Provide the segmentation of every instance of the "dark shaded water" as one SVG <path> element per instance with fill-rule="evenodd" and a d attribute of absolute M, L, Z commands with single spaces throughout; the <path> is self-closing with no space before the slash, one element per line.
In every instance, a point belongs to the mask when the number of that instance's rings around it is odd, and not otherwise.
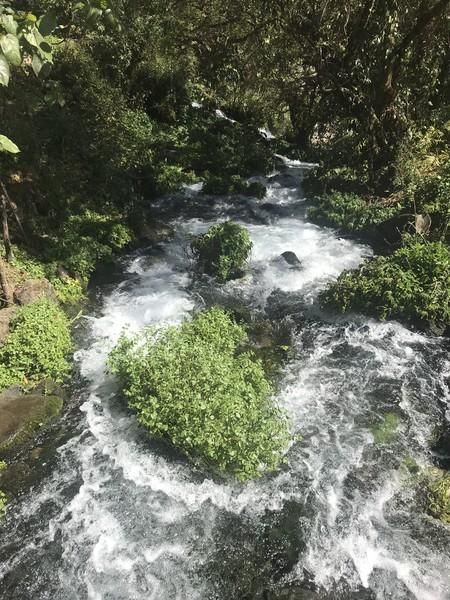
<path fill-rule="evenodd" d="M 449 352 L 444 340 L 416 334 L 395 323 L 381 323 L 357 317 L 341 321 L 322 314 L 313 303 L 320 288 L 344 269 L 356 266 L 371 250 L 307 222 L 299 189 L 302 167 L 293 164 L 283 177 L 273 178 L 264 202 L 218 200 L 207 204 L 191 188 L 177 203 L 183 217 L 176 221 L 177 238 L 155 251 L 128 258 L 123 280 L 104 296 L 101 310 L 84 324 L 85 342 L 76 359 L 86 383 L 67 418 L 65 438 L 57 449 L 48 448 L 35 487 L 10 507 L 0 538 L 0 598 L 4 600 L 131 600 L 191 600 L 378 598 L 434 600 L 450 598 L 450 530 L 423 513 L 421 503 L 406 466 L 413 459 L 424 468 L 434 461 L 428 446 L 448 407 Z M 114 381 L 104 372 L 105 357 L 124 327 L 135 330 L 150 322 L 176 322 L 188 316 L 193 307 L 217 301 L 240 306 L 254 314 L 286 323 L 294 339 L 282 377 L 278 401 L 288 409 L 295 432 L 301 435 L 288 452 L 287 463 L 279 472 L 247 485 L 225 484 L 195 470 L 175 453 L 148 440 L 116 398 Z M 189 235 L 203 231 L 212 223 L 232 215 L 248 225 L 254 246 L 249 275 L 217 289 L 211 281 L 193 280 L 186 251 Z M 294 251 L 304 264 L 301 270 L 291 269 L 278 256 L 286 250 Z M 396 429 L 380 441 L 379 432 L 386 416 L 395 414 Z M 166 200 L 160 212 L 172 210 L 173 204 Z"/>

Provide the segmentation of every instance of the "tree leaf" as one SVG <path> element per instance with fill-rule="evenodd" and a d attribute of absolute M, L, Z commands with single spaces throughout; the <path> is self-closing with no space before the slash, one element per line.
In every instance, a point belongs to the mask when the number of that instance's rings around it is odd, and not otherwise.
<path fill-rule="evenodd" d="M 37 77 L 41 71 L 43 64 L 40 58 L 37 54 L 33 54 L 32 63 L 31 65 L 34 72 Z"/>
<path fill-rule="evenodd" d="M 7 33 L 14 34 L 16 34 L 18 26 L 17 23 L 12 15 L 2 14 L 0 17 L 0 25 L 5 29 Z"/>
<path fill-rule="evenodd" d="M 3 54 L 0 54 L 0 84 L 4 86 L 8 86 L 10 77 L 10 69 L 9 64 L 7 60 Z"/>
<path fill-rule="evenodd" d="M 49 11 L 49 12 L 45 14 L 39 19 L 38 24 L 38 28 L 40 32 L 44 37 L 50 35 L 55 29 L 57 25 L 56 15 L 53 11 Z"/>
<path fill-rule="evenodd" d="M 0 152 L 5 152 L 15 154 L 20 152 L 20 150 L 16 144 L 14 142 L 4 135 L 0 134 Z"/>
<path fill-rule="evenodd" d="M 4 55 L 10 64 L 16 66 L 20 66 L 22 62 L 22 59 L 20 51 L 19 40 L 15 35 L 11 34 L 7 34 L 0 38 L 0 45 Z"/>

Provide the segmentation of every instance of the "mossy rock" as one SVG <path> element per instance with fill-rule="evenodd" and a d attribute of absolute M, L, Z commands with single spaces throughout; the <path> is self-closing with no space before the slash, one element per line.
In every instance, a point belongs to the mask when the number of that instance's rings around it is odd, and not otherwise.
<path fill-rule="evenodd" d="M 432 469 L 428 475 L 427 503 L 426 507 L 429 514 L 446 524 L 450 525 L 450 474 L 439 469 Z"/>
<path fill-rule="evenodd" d="M 383 416 L 383 422 L 373 427 L 372 428 L 372 434 L 373 434 L 375 443 L 379 445 L 386 444 L 390 443 L 395 440 L 398 432 L 398 429 L 401 423 L 401 419 L 399 415 L 395 413 L 388 413 Z"/>
<path fill-rule="evenodd" d="M 13 387 L 0 394 L 0 454 L 14 449 L 27 441 L 34 436 L 37 431 L 59 414 L 63 404 L 63 399 L 56 395 L 46 395 L 34 393 L 24 395 L 18 387 Z"/>

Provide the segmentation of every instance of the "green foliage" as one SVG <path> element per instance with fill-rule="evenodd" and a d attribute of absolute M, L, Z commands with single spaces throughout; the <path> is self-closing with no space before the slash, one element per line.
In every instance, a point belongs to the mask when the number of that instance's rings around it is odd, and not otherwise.
<path fill-rule="evenodd" d="M 115 213 L 103 214 L 87 209 L 83 213 L 70 215 L 64 226 L 61 237 L 55 240 L 54 255 L 62 260 L 67 268 L 74 274 L 78 275 L 82 278 L 87 278 L 95 268 L 98 262 L 112 256 L 114 252 L 119 251 L 131 241 L 132 235 L 127 225 L 122 223 L 122 217 Z M 71 284 L 71 291 L 75 291 L 75 284 Z M 62 292 L 62 284 L 57 285 Z"/>
<path fill-rule="evenodd" d="M 431 515 L 445 523 L 450 524 L 450 474 L 437 471 L 429 475 L 428 482 L 427 510 Z"/>
<path fill-rule="evenodd" d="M 373 427 L 372 431 L 374 438 L 376 444 L 386 444 L 392 442 L 395 438 L 399 426 L 401 422 L 400 417 L 395 413 L 388 413 L 382 417 L 383 419 L 382 423 L 374 427 Z"/>
<path fill-rule="evenodd" d="M 43 298 L 31 304 L 20 308 L 11 323 L 11 330 L 0 349 L 0 389 L 16 383 L 36 382 L 45 378 L 61 381 L 68 372 L 70 367 L 66 359 L 72 346 L 68 319 L 58 306 Z"/>
<path fill-rule="evenodd" d="M 397 203 L 387 205 L 380 201 L 375 200 L 369 201 L 355 194 L 348 193 L 332 192 L 321 197 L 317 200 L 317 204 L 308 210 L 308 217 L 314 221 L 324 222 L 343 229 L 356 232 L 366 230 L 371 227 L 387 220 L 396 214 L 401 210 L 401 205 Z"/>
<path fill-rule="evenodd" d="M 251 251 L 252 243 L 248 231 L 242 226 L 231 221 L 225 222 L 212 226 L 207 232 L 194 238 L 191 243 L 192 252 L 206 272 L 216 277 L 223 283 L 244 270 Z"/>
<path fill-rule="evenodd" d="M 413 238 L 407 240 L 406 245 L 387 257 L 382 256 L 368 261 L 358 270 L 345 272 L 320 295 L 321 302 L 343 312 L 350 310 L 359 311 L 382 318 L 399 318 L 414 322 L 430 322 L 444 327 L 450 325 L 450 250 L 440 242 L 426 242 Z"/>
<path fill-rule="evenodd" d="M 80 303 L 85 297 L 85 285 L 78 279 L 67 276 L 63 277 L 56 277 L 51 280 L 57 298 L 62 304 L 67 305 Z"/>
<path fill-rule="evenodd" d="M 214 308 L 179 326 L 146 331 L 143 335 L 122 339 L 110 355 L 109 363 L 112 371 L 118 375 L 131 408 L 136 411 L 139 421 L 156 437 L 166 438 L 189 456 L 210 466 L 223 475 L 229 474 L 243 480 L 258 476 L 265 470 L 275 469 L 279 463 L 288 441 L 287 417 L 270 399 L 270 387 L 261 364 L 250 352 L 238 352 L 240 346 L 246 339 L 245 329 L 237 324 L 222 309 Z"/>

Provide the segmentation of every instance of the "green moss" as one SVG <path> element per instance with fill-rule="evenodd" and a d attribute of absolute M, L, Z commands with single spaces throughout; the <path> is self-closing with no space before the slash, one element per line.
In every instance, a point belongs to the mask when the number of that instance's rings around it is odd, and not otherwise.
<path fill-rule="evenodd" d="M 63 399 L 55 395 L 49 396 L 36 396 L 31 394 L 28 396 L 23 396 L 24 400 L 29 404 L 29 409 L 26 414 L 22 415 L 20 421 L 17 425 L 15 432 L 0 444 L 0 452 L 7 452 L 22 445 L 32 438 L 33 438 L 37 431 L 46 425 L 59 414 L 63 406 Z M 17 402 L 22 402 L 22 399 L 18 397 Z"/>
<path fill-rule="evenodd" d="M 239 347 L 247 340 L 245 330 L 234 322 L 226 312 L 216 308 L 200 314 L 191 321 L 161 330 L 150 330 L 134 338 L 123 338 L 112 352 L 109 362 L 112 371 L 118 375 L 130 407 L 136 411 L 139 421 L 154 436 L 169 439 L 173 444 L 195 460 L 199 460 L 223 475 L 231 475 L 243 480 L 258 476 L 265 470 L 274 470 L 281 460 L 288 441 L 288 429 L 285 415 L 270 399 L 271 390 L 262 365 L 250 352 L 239 351 Z"/>
<path fill-rule="evenodd" d="M 58 306 L 46 299 L 41 299 L 29 305 L 19 308 L 11 323 L 11 330 L 4 343 L 0 348 L 0 389 L 19 383 L 35 382 L 48 378 L 60 382 L 68 372 L 70 367 L 67 361 L 67 356 L 72 347 L 69 322 L 66 316 Z"/>
<path fill-rule="evenodd" d="M 414 322 L 430 322 L 442 327 L 450 325 L 450 250 L 440 242 L 427 242 L 412 237 L 405 246 L 386 257 L 379 257 L 365 262 L 359 270 L 345 272 L 320 295 L 321 303 L 343 312 L 351 310 L 361 312 L 381 318 L 398 318 Z"/>
<path fill-rule="evenodd" d="M 450 524 L 450 474 L 441 472 L 438 470 L 433 470 L 428 479 L 427 510 L 432 516 L 447 524 Z"/>
<path fill-rule="evenodd" d="M 4 514 L 6 509 L 7 499 L 5 494 L 0 490 L 0 517 L 1 519 Z"/>
<path fill-rule="evenodd" d="M 231 221 L 227 221 L 213 226 L 204 234 L 194 238 L 191 244 L 191 248 L 194 255 L 203 269 L 209 274 L 217 277 L 219 281 L 224 282 L 243 271 L 246 265 L 252 247 L 252 243 L 247 230 L 242 226 Z"/>
<path fill-rule="evenodd" d="M 397 432 L 399 426 L 401 421 L 400 417 L 394 413 L 388 413 L 383 416 L 383 422 L 379 425 L 372 428 L 372 432 L 376 444 L 386 444 L 391 442 L 395 439 Z"/>

